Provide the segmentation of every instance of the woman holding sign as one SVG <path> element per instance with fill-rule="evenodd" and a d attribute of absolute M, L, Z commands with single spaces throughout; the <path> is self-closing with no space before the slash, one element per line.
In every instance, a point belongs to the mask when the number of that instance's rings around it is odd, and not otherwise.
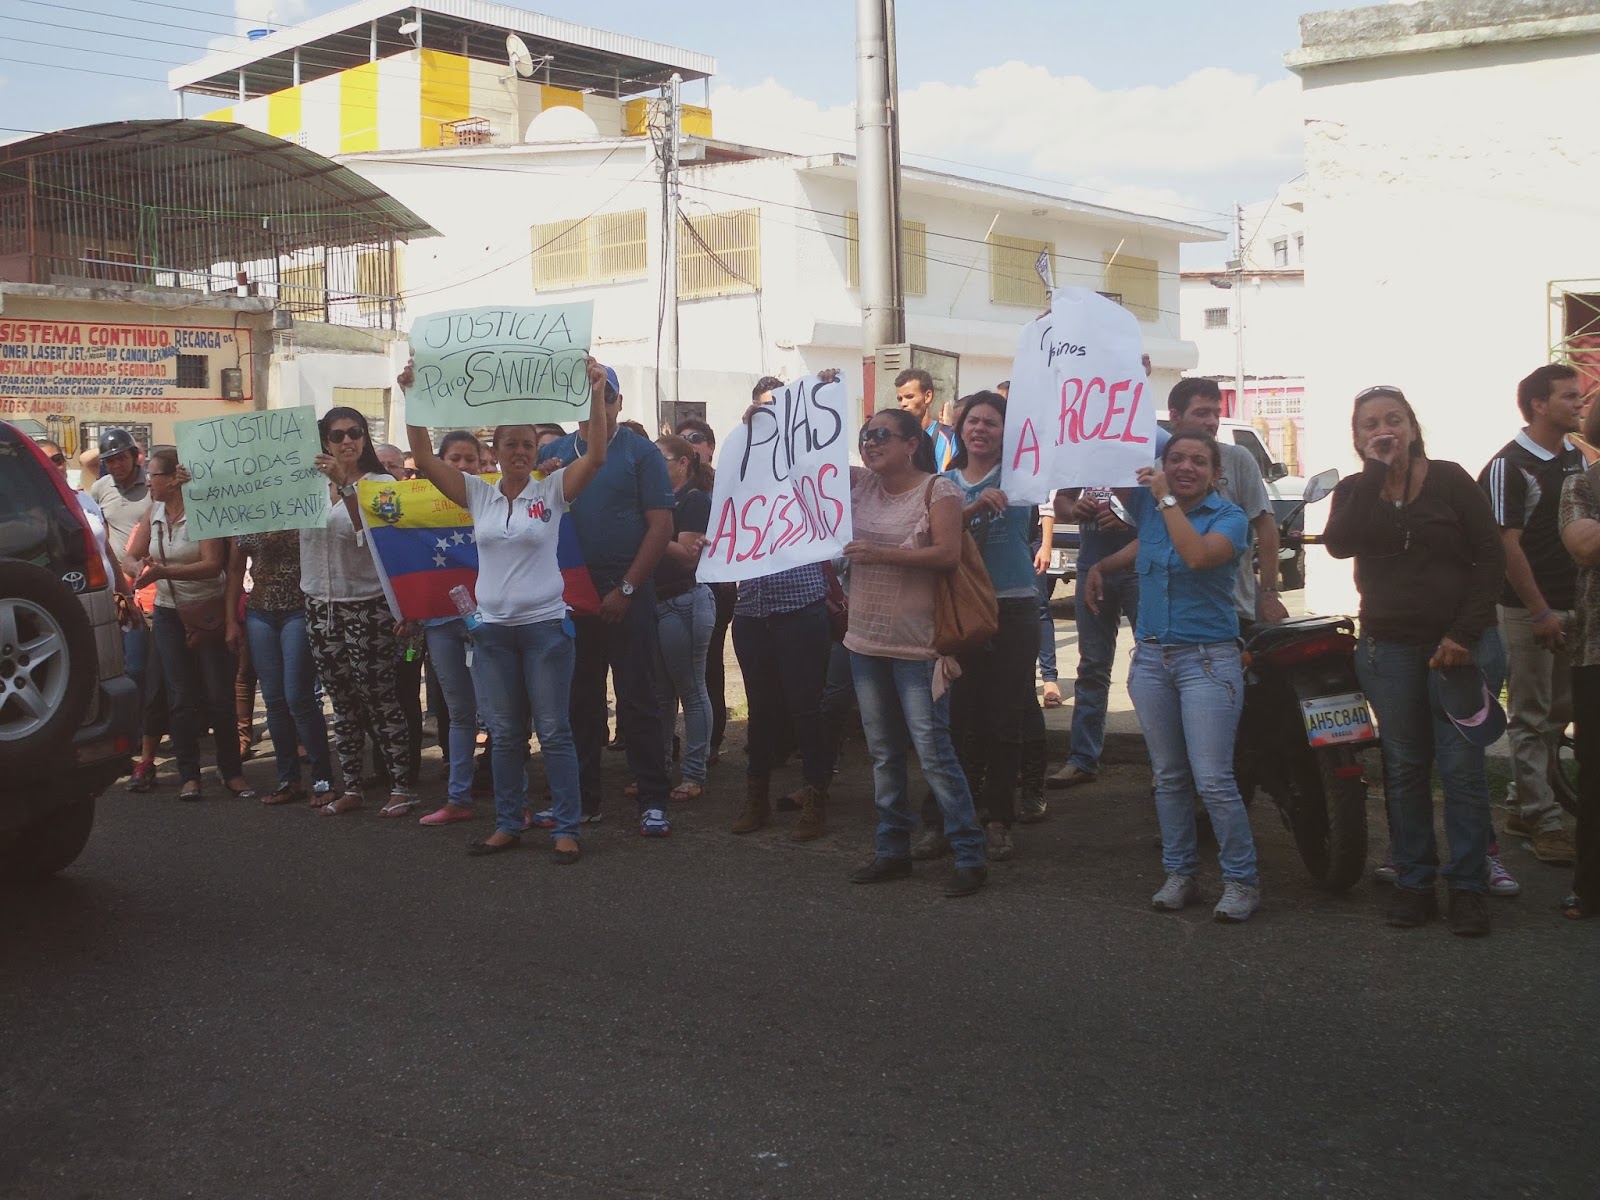
<path fill-rule="evenodd" d="M 976 893 L 986 883 L 985 833 L 979 828 L 969 788 L 950 737 L 948 694 L 935 695 L 935 578 L 959 566 L 962 531 L 962 492 L 953 482 L 936 474 L 932 444 L 916 415 L 894 408 L 876 413 L 860 433 L 860 453 L 866 468 L 852 468 L 852 516 L 855 539 L 843 548 L 851 564 L 849 627 L 844 642 L 852 657 L 852 669 L 866 738 L 873 761 L 878 824 L 874 859 L 854 874 L 853 882 L 868 884 L 908 877 L 912 872 L 910 839 L 915 824 L 907 787 L 906 750 L 915 747 L 925 779 L 939 805 L 956 867 L 944 892 L 949 897 Z"/>
<path fill-rule="evenodd" d="M 1155 910 L 1179 911 L 1197 899 L 1198 852 L 1195 797 L 1204 803 L 1217 837 L 1224 889 L 1213 915 L 1218 922 L 1245 922 L 1260 904 L 1255 849 L 1247 812 L 1233 774 L 1234 739 L 1243 700 L 1243 672 L 1232 598 L 1237 561 L 1248 549 L 1248 524 L 1243 510 L 1216 492 L 1222 469 L 1221 449 L 1210 434 L 1190 432 L 1172 435 L 1158 467 L 1139 468 L 1140 489 L 1118 489 L 1138 534 L 1136 548 L 1141 595 L 1128 685 L 1151 757 L 1166 880 L 1151 900 Z M 1115 568 L 1115 556 L 1094 566 L 1090 575 Z M 1087 596 L 1098 596 L 1097 579 L 1086 581 Z"/>
<path fill-rule="evenodd" d="M 343 779 L 341 793 L 318 809 L 325 815 L 339 815 L 360 808 L 364 801 L 361 785 L 365 730 L 372 729 L 391 782 L 391 795 L 380 816 L 406 816 L 418 803 L 411 791 L 409 726 L 397 692 L 394 664 L 402 657 L 395 626 L 363 529 L 356 486 L 363 480 L 393 482 L 376 455 L 364 414 L 349 407 L 334 407 L 317 422 L 324 452 L 315 458 L 315 467 L 328 478 L 329 507 L 322 526 L 300 530 L 301 588 L 305 595 L 307 630 L 317 671 L 332 703 L 332 732 Z"/>
<path fill-rule="evenodd" d="M 497 854 L 519 844 L 528 802 L 526 764 L 527 731 L 531 723 L 539 739 L 556 822 L 553 832 L 556 862 L 578 862 L 581 801 L 577 753 L 569 721 L 569 697 L 575 659 L 574 633 L 564 596 L 564 582 L 557 556 L 559 521 L 606 461 L 607 440 L 595 437 L 571 464 L 546 476 L 534 476 L 539 434 L 534 424 L 497 426 L 492 444 L 503 474 L 493 485 L 435 456 L 426 427 L 408 425 L 408 438 L 419 471 L 448 499 L 471 513 L 479 559 L 476 601 L 483 622 L 474 632 L 489 710 L 497 829 L 485 839 L 468 845 L 469 855 Z M 604 428 L 605 368 L 588 359 L 592 420 Z M 397 380 L 404 390 L 414 381 L 410 364 Z"/>

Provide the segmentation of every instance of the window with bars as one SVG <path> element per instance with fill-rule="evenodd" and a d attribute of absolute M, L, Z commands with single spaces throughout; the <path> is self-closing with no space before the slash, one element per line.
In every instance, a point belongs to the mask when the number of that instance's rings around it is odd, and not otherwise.
<path fill-rule="evenodd" d="M 1045 285 L 1035 267 L 1042 253 L 1054 261 L 1054 243 L 991 233 L 988 239 L 989 249 L 990 297 L 992 303 L 1033 307 L 1040 310 L 1049 303 Z"/>
<path fill-rule="evenodd" d="M 285 307 L 291 312 L 323 312 L 326 307 L 326 270 L 323 261 L 280 268 L 278 291 L 281 306 Z"/>
<path fill-rule="evenodd" d="M 1225 307 L 1213 307 L 1204 309 L 1204 325 L 1206 329 L 1225 329 L 1229 327 L 1229 309 Z"/>
<path fill-rule="evenodd" d="M 722 213 L 685 215 L 679 239 L 679 296 L 684 299 L 755 292 L 760 289 L 760 214 L 757 208 Z"/>
<path fill-rule="evenodd" d="M 1273 263 L 1275 267 L 1285 267 L 1289 265 L 1288 242 L 1286 238 L 1273 241 Z"/>
<path fill-rule="evenodd" d="M 927 225 L 922 222 L 902 220 L 900 250 L 902 287 L 906 296 L 927 296 Z M 848 287 L 860 288 L 859 232 L 858 214 L 854 211 L 846 213 L 847 269 Z"/>
<path fill-rule="evenodd" d="M 553 287 L 589 283 L 613 282 L 644 277 L 648 271 L 646 210 L 642 209 L 600 214 L 580 220 L 568 220 L 535 225 L 531 231 L 533 247 L 533 278 L 535 287 Z"/>
<path fill-rule="evenodd" d="M 355 290 L 357 294 L 358 311 L 365 316 L 386 313 L 392 297 L 398 297 L 402 291 L 400 279 L 403 248 L 397 244 L 394 249 L 393 270 L 391 274 L 389 249 L 385 248 L 364 249 L 357 254 Z"/>
<path fill-rule="evenodd" d="M 177 354 L 176 359 L 176 372 L 175 387 L 183 389 L 205 389 L 209 387 L 209 360 L 205 355 L 189 354 Z"/>
<path fill-rule="evenodd" d="M 1122 304 L 1140 320 L 1153 322 L 1160 318 L 1160 269 L 1157 260 L 1113 252 L 1106 255 L 1105 279 L 1106 289 L 1121 294 Z"/>

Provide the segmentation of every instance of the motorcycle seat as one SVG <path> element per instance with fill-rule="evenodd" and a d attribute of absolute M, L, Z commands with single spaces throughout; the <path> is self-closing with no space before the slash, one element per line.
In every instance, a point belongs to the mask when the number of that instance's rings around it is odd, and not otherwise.
<path fill-rule="evenodd" d="M 1335 632 L 1354 634 L 1354 624 L 1351 618 L 1343 616 L 1305 616 L 1269 624 L 1258 624 L 1248 631 L 1246 638 L 1246 649 L 1253 653 L 1263 653 L 1278 647 L 1316 635 Z"/>

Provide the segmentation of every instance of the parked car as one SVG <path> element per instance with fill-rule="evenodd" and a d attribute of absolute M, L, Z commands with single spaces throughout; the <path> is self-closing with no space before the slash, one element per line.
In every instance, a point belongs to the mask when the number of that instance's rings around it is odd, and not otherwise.
<path fill-rule="evenodd" d="M 114 590 L 105 560 L 74 493 L 31 438 L 16 426 L 0 421 L 0 778 L 0 883 L 34 882 L 71 865 L 89 839 L 98 796 L 127 770 L 137 727 L 138 691 L 125 674 Z"/>

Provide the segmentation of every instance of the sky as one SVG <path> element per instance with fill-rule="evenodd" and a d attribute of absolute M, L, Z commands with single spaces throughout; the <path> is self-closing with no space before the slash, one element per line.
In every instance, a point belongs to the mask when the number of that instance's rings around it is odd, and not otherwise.
<path fill-rule="evenodd" d="M 1283 54 L 1297 44 L 1297 15 L 1322 6 L 1286 0 L 1234 0 L 1222 7 L 1180 0 L 900 0 L 897 13 L 903 156 L 906 163 L 991 178 L 1009 184 L 1227 229 L 1233 203 L 1260 201 L 1303 170 L 1297 81 L 1282 65 Z M 272 18 L 281 27 L 342 6 L 329 0 L 0 0 L 0 139 L 102 121 L 176 114 L 164 73 Z M 808 152 L 853 149 L 854 0 L 809 0 L 795 4 L 710 0 L 686 7 L 648 0 L 506 0 L 541 13 L 714 55 L 718 64 L 710 96 L 717 137 Z M 1226 251 L 1203 246 L 1185 265 L 1213 265 Z M 699 103 L 702 90 L 693 84 L 685 99 Z"/>

